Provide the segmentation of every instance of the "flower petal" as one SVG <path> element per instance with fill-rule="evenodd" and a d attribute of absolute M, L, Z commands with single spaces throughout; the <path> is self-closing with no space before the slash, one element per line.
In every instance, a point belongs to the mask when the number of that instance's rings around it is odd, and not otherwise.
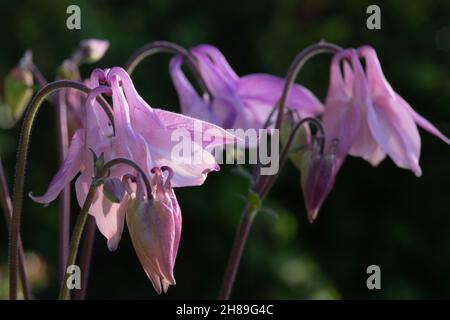
<path fill-rule="evenodd" d="M 411 114 L 405 109 L 398 104 L 398 100 L 387 97 L 381 97 L 374 100 L 374 107 L 368 110 L 368 119 L 370 128 L 373 136 L 380 145 L 383 151 L 388 154 L 398 167 L 412 170 L 417 176 L 421 176 L 421 170 L 419 165 L 420 149 L 421 142 L 417 127 Z"/>
<path fill-rule="evenodd" d="M 285 81 L 283 78 L 273 76 L 266 74 L 251 74 L 240 78 L 238 90 L 239 97 L 243 100 L 246 105 L 255 109 L 261 116 L 261 127 L 267 117 L 281 97 Z M 319 100 L 307 89 L 299 85 L 294 84 L 290 91 L 287 102 L 288 107 L 298 112 L 302 118 L 317 115 L 323 112 L 323 107 Z"/>
<path fill-rule="evenodd" d="M 223 95 L 227 92 L 230 93 L 234 92 L 239 78 L 230 66 L 220 51 L 215 47 L 208 45 L 199 45 L 190 50 L 197 60 L 199 69 L 201 74 L 204 79 L 206 84 L 213 94 L 219 96 Z"/>
<path fill-rule="evenodd" d="M 67 155 L 62 165 L 55 176 L 51 181 L 47 191 L 44 195 L 38 197 L 34 196 L 30 192 L 29 196 L 36 202 L 46 204 L 52 202 L 59 194 L 62 190 L 77 174 L 80 170 L 82 165 L 84 152 L 84 134 L 83 130 L 79 129 L 74 134 L 70 143 Z"/>
<path fill-rule="evenodd" d="M 209 109 L 209 104 L 201 97 L 199 95 L 187 78 L 181 69 L 182 61 L 183 61 L 181 56 L 176 56 L 170 61 L 170 65 L 169 69 L 171 77 L 179 98 L 180 104 L 180 108 L 183 114 L 189 115 L 189 116 L 207 121 L 212 121 L 212 115 Z"/>
<path fill-rule="evenodd" d="M 406 109 L 411 115 L 416 123 L 425 130 L 437 137 L 446 143 L 450 145 L 450 139 L 448 138 L 426 119 L 416 112 L 400 95 L 396 94 L 396 97 L 398 101 L 399 105 Z"/>

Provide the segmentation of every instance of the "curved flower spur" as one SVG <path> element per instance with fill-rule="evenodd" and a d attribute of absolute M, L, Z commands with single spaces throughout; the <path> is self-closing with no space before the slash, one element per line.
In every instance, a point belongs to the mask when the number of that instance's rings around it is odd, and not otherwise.
<path fill-rule="evenodd" d="M 96 69 L 91 76 L 91 82 L 94 86 L 86 100 L 84 126 L 75 132 L 71 141 L 68 154 L 63 164 L 51 182 L 45 194 L 41 196 L 29 195 L 34 201 L 45 204 L 54 200 L 65 186 L 81 172 L 76 181 L 76 191 L 78 203 L 82 207 L 95 174 L 95 167 L 91 152 L 102 156 L 102 161 L 109 161 L 116 158 L 124 158 L 134 161 L 149 177 L 154 167 L 170 168 L 170 186 L 179 187 L 202 185 L 209 171 L 218 171 L 219 167 L 211 151 L 215 147 L 236 142 L 236 137 L 215 125 L 185 116 L 163 110 L 151 108 L 137 93 L 129 76 L 122 68 L 117 67 L 104 70 Z M 124 215 L 128 204 L 125 197 L 118 203 L 111 202 L 104 194 L 104 185 L 99 185 L 89 212 L 94 217 L 99 230 L 108 239 L 108 248 L 114 251 L 117 247 L 123 231 Z M 191 154 L 182 159 L 173 157 L 172 152 L 178 141 L 173 140 L 174 133 L 179 134 L 186 135 L 193 146 Z M 97 107 L 96 97 L 102 94 L 112 95 L 114 125 L 109 123 L 105 113 Z M 110 170 L 110 177 L 116 177 L 121 180 L 128 174 L 132 173 L 126 165 L 118 165 Z M 201 137 L 194 141 L 193 136 Z M 175 199 L 174 193 L 171 198 Z"/>
<path fill-rule="evenodd" d="M 240 77 L 236 74 L 220 51 L 212 45 L 200 45 L 189 50 L 197 60 L 200 73 L 213 97 L 199 96 L 181 69 L 183 60 L 181 56 L 174 57 L 170 63 L 170 72 L 174 85 L 179 97 L 181 111 L 185 114 L 194 117 L 217 124 L 224 128 L 237 128 L 246 129 L 251 128 L 255 129 L 262 128 L 280 97 L 285 79 L 267 74 L 252 74 Z M 298 113 L 301 118 L 316 116 L 323 112 L 323 107 L 321 103 L 308 89 L 296 84 L 290 92 L 287 103 L 288 107 Z"/>

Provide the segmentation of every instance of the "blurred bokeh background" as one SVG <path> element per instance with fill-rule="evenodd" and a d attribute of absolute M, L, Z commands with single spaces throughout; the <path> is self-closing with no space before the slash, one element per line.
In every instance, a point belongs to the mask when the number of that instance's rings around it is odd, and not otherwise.
<path fill-rule="evenodd" d="M 4 77 L 28 48 L 33 49 L 34 61 L 49 80 L 54 78 L 56 68 L 77 46 L 81 39 L 100 38 L 111 41 L 110 50 L 98 64 L 81 67 L 83 75 L 87 77 L 92 67 L 121 66 L 138 47 L 155 40 L 170 40 L 188 48 L 201 43 L 210 43 L 219 47 L 238 74 L 264 72 L 284 76 L 294 56 L 304 47 L 323 39 L 348 47 L 370 44 L 377 50 L 386 75 L 393 86 L 416 110 L 434 123 L 446 134 L 450 136 L 450 2 L 445 0 L 429 1 L 387 1 L 381 3 L 381 30 L 368 30 L 366 9 L 373 1 L 288 0 L 284 1 L 255 0 L 251 1 L 163 0 L 135 1 L 1 1 L 0 6 L 1 35 L 0 78 Z M 388 158 L 376 169 L 360 159 L 349 157 L 338 176 L 335 187 L 313 225 L 307 222 L 299 181 L 299 173 L 288 163 L 265 205 L 277 214 L 260 213 L 252 229 L 234 291 L 233 298 L 332 299 L 450 298 L 450 147 L 422 131 L 422 161 L 423 177 L 417 178 L 410 172 L 397 168 Z M 177 285 L 161 296 L 157 296 L 139 264 L 126 230 L 117 252 L 109 253 L 104 238 L 97 233 L 87 298 L 94 299 L 134 299 L 215 298 L 219 289 L 233 238 L 243 205 L 238 195 L 246 192 L 247 181 L 232 172 L 233 166 L 222 166 L 222 171 L 210 175 L 203 187 L 176 190 L 183 213 L 183 234 L 175 271 Z M 26 198 L 25 202 L 22 235 L 34 279 L 34 291 L 38 298 L 55 299 L 57 292 L 57 202 L 45 208 Z M 55 119 L 49 103 L 40 113 L 34 130 L 25 191 L 43 192 L 57 168 Z M 177 98 L 168 73 L 169 55 L 161 54 L 152 57 L 141 64 L 133 75 L 138 91 L 153 106 L 177 110 Z M 323 100 L 328 82 L 329 56 L 319 56 L 306 65 L 298 80 Z M 0 131 L 0 153 L 6 167 L 11 190 L 19 130 Z M 3 218 L 0 222 L 0 298 L 5 298 L 7 290 L 7 231 Z M 77 3 L 81 9 L 81 30 L 69 31 L 66 27 L 66 6 Z M 380 265 L 382 290 L 369 291 L 366 286 L 366 267 L 372 264 Z M 74 200 L 73 213 L 79 212 Z"/>

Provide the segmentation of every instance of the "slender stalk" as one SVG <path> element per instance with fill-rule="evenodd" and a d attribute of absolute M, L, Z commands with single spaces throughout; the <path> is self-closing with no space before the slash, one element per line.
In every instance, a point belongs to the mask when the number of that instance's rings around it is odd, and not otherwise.
<path fill-rule="evenodd" d="M 246 242 L 254 217 L 258 210 L 250 209 L 248 203 L 242 215 L 241 223 L 238 227 L 237 233 L 233 245 L 221 290 L 218 298 L 229 300 L 239 265 Z M 339 46 L 322 41 L 306 48 L 297 55 L 291 64 L 288 70 L 281 97 L 278 103 L 278 109 L 275 125 L 275 129 L 280 129 L 289 93 L 300 70 L 307 61 L 314 56 L 321 53 L 335 53 L 342 49 Z M 261 176 L 259 173 L 260 164 L 257 164 L 254 172 L 251 190 L 255 195 L 259 197 L 259 201 L 262 202 L 270 191 L 279 175 L 267 176 Z M 286 160 L 288 152 L 292 141 L 283 148 L 280 171 Z M 272 114 L 270 114 L 266 124 L 270 121 Z"/>
<path fill-rule="evenodd" d="M 18 244 L 20 237 L 20 231 L 21 217 L 23 194 L 27 157 L 32 127 L 36 116 L 43 101 L 52 93 L 62 88 L 72 88 L 80 90 L 86 93 L 90 93 L 90 89 L 80 82 L 65 80 L 61 80 L 50 83 L 43 88 L 34 96 L 29 105 L 26 112 L 23 123 L 19 140 L 14 184 L 13 199 L 13 209 L 11 221 L 10 236 L 9 251 L 10 299 L 17 300 L 17 279 L 18 257 Z M 99 99 L 100 104 L 110 118 L 111 123 L 113 124 L 112 110 L 104 99 Z"/>
<path fill-rule="evenodd" d="M 189 66 L 197 79 L 201 88 L 203 92 L 207 93 L 211 98 L 212 96 L 199 70 L 197 62 L 195 58 L 189 51 L 182 47 L 177 44 L 166 41 L 156 41 L 143 46 L 134 53 L 131 56 L 125 65 L 125 70 L 131 75 L 139 63 L 141 63 L 145 58 L 157 53 L 161 52 L 165 52 L 179 55 L 183 56 L 186 62 Z"/>
<path fill-rule="evenodd" d="M 255 216 L 256 216 L 257 210 L 249 205 L 247 205 L 242 214 L 240 223 L 238 228 L 230 255 L 222 286 L 219 295 L 219 300 L 229 300 L 233 286 L 242 256 L 245 245 Z"/>
<path fill-rule="evenodd" d="M 92 182 L 90 188 L 74 228 L 71 240 L 67 265 L 75 265 L 79 246 L 81 238 L 88 215 L 89 210 L 94 198 L 98 185 L 95 181 Z M 113 166 L 121 164 L 129 165 L 137 171 L 139 172 L 144 182 L 148 198 L 152 197 L 152 189 L 149 181 L 143 170 L 135 163 L 129 159 L 121 158 L 116 158 L 106 163 L 98 174 L 94 179 L 95 180 L 103 178 Z M 67 285 L 67 281 L 69 277 L 69 273 L 65 273 L 63 284 L 61 287 L 59 298 L 61 300 L 68 300 L 70 295 L 69 289 Z"/>
<path fill-rule="evenodd" d="M 67 266 L 75 265 L 78 249 L 78 248 L 83 231 L 88 215 L 88 211 L 94 199 L 95 194 L 97 187 L 92 183 L 83 206 L 75 224 L 72 236 L 70 243 L 69 256 L 68 254 Z M 70 274 L 65 272 L 61 288 L 59 299 L 62 300 L 69 300 L 70 292 L 67 283 Z"/>
<path fill-rule="evenodd" d="M 280 129 L 283 118 L 283 114 L 286 104 L 289 93 L 297 77 L 300 70 L 307 61 L 314 56 L 323 53 L 331 53 L 333 54 L 341 50 L 341 48 L 334 44 L 323 41 L 310 46 L 301 51 L 294 59 L 289 68 L 286 77 L 286 81 L 283 90 L 281 98 L 279 104 L 279 109 L 276 122 L 275 128 Z"/>
<path fill-rule="evenodd" d="M 95 218 L 89 215 L 86 225 L 86 230 L 83 238 L 83 242 L 80 255 L 81 259 L 80 263 L 81 277 L 81 289 L 75 291 L 73 295 L 73 299 L 78 300 L 84 300 L 86 296 L 90 270 L 90 266 L 92 257 L 92 252 L 95 239 L 96 227 Z"/>
<path fill-rule="evenodd" d="M 62 283 L 66 266 L 69 247 L 70 223 L 71 189 L 70 184 L 67 184 L 59 195 L 59 216 L 58 239 L 58 268 L 59 282 Z M 58 97 L 58 104 L 55 110 L 58 138 L 58 153 L 59 163 L 62 164 L 67 155 L 69 142 L 69 136 L 67 118 L 67 107 L 65 99 L 66 90 L 60 90 Z"/>
<path fill-rule="evenodd" d="M 12 203 L 7 184 L 3 166 L 2 162 L 0 157 L 0 202 L 2 209 L 4 213 L 4 217 L 9 230 L 10 226 L 12 211 Z M 25 261 L 25 257 L 22 242 L 19 237 L 18 249 L 19 253 L 19 270 L 23 293 L 26 300 L 32 300 L 33 298 L 28 282 L 26 275 Z"/>
<path fill-rule="evenodd" d="M 59 216 L 58 239 L 58 270 L 59 282 L 62 283 L 66 266 L 69 245 L 70 223 L 70 219 L 71 189 L 69 184 L 67 184 L 59 196 Z M 50 100 L 54 105 L 58 142 L 58 157 L 59 163 L 62 163 L 66 157 L 68 150 L 69 140 L 69 136 L 67 121 L 67 106 L 65 100 L 65 90 L 61 90 L 58 95 L 53 94 L 50 98 Z M 28 62 L 28 67 L 32 72 L 34 77 L 41 87 L 47 86 L 48 82 L 39 69 L 33 62 Z"/>

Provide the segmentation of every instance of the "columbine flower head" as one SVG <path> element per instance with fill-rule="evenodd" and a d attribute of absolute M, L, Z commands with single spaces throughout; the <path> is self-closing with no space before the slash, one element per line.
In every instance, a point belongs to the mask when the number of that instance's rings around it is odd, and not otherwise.
<path fill-rule="evenodd" d="M 175 285 L 175 280 L 173 271 L 181 235 L 181 221 L 182 223 L 181 211 L 171 184 L 173 173 L 172 169 L 168 167 L 157 168 L 156 166 L 152 171 L 154 175 L 151 181 L 152 189 L 153 194 L 146 198 L 143 194 L 141 184 L 138 184 L 136 194 L 131 196 L 131 198 L 126 216 L 126 220 L 131 239 L 137 255 L 147 275 L 151 281 L 155 290 L 159 293 L 167 291 L 169 285 Z M 164 182 L 163 171 L 167 171 L 170 173 Z"/>
<path fill-rule="evenodd" d="M 220 51 L 211 45 L 199 45 L 190 50 L 196 59 L 200 73 L 213 97 L 200 97 L 181 69 L 183 60 L 181 56 L 174 57 L 170 63 L 170 74 L 179 97 L 181 109 L 184 114 L 214 123 L 225 128 L 261 128 L 272 110 L 280 98 L 284 83 L 284 79 L 266 74 L 252 74 L 240 77 L 236 74 Z M 296 111 L 302 118 L 317 115 L 323 110 L 320 102 L 309 90 L 299 85 L 294 85 L 290 92 L 287 103 L 289 108 Z"/>
<path fill-rule="evenodd" d="M 193 118 L 162 110 L 151 108 L 137 93 L 129 76 L 121 67 L 103 70 L 97 69 L 91 75 L 92 90 L 86 100 L 84 125 L 74 133 L 69 147 L 68 154 L 57 174 L 52 180 L 46 193 L 40 197 L 30 195 L 34 201 L 45 204 L 54 200 L 65 186 L 81 172 L 75 183 L 78 203 L 82 207 L 94 176 L 93 152 L 97 155 L 103 154 L 105 162 L 120 157 L 134 161 L 149 177 L 152 168 L 168 166 L 173 170 L 172 187 L 178 187 L 202 185 L 209 171 L 218 171 L 219 167 L 210 151 L 212 146 L 235 142 L 235 137 L 217 126 Z M 103 184 L 97 190 L 93 203 L 89 211 L 95 218 L 99 230 L 107 238 L 110 251 L 116 249 L 122 235 L 124 220 L 124 213 L 128 202 L 113 203 L 103 195 Z M 173 157 L 172 151 L 179 141 L 171 139 L 175 133 L 187 136 L 192 145 L 192 153 L 181 160 Z M 96 101 L 96 97 L 101 94 L 112 95 L 114 125 L 110 123 L 108 118 Z M 110 176 L 122 179 L 125 175 L 135 173 L 127 165 L 118 165 L 111 169 Z M 192 141 L 194 135 L 200 135 L 200 140 Z"/>
<path fill-rule="evenodd" d="M 412 170 L 418 176 L 422 175 L 419 163 L 421 141 L 417 125 L 449 144 L 450 140 L 446 137 L 428 121 L 413 110 L 411 106 L 398 94 L 394 91 L 386 79 L 382 71 L 381 66 L 374 49 L 365 45 L 357 50 L 353 49 L 345 50 L 335 55 L 331 64 L 330 81 L 323 120 L 327 141 L 327 148 L 331 146 L 333 140 L 338 140 L 336 154 L 337 168 L 341 166 L 347 154 L 361 157 L 376 166 L 388 155 L 398 167 Z M 361 57 L 365 62 L 365 71 L 360 61 Z M 341 67 L 343 62 L 344 74 L 342 74 Z"/>

